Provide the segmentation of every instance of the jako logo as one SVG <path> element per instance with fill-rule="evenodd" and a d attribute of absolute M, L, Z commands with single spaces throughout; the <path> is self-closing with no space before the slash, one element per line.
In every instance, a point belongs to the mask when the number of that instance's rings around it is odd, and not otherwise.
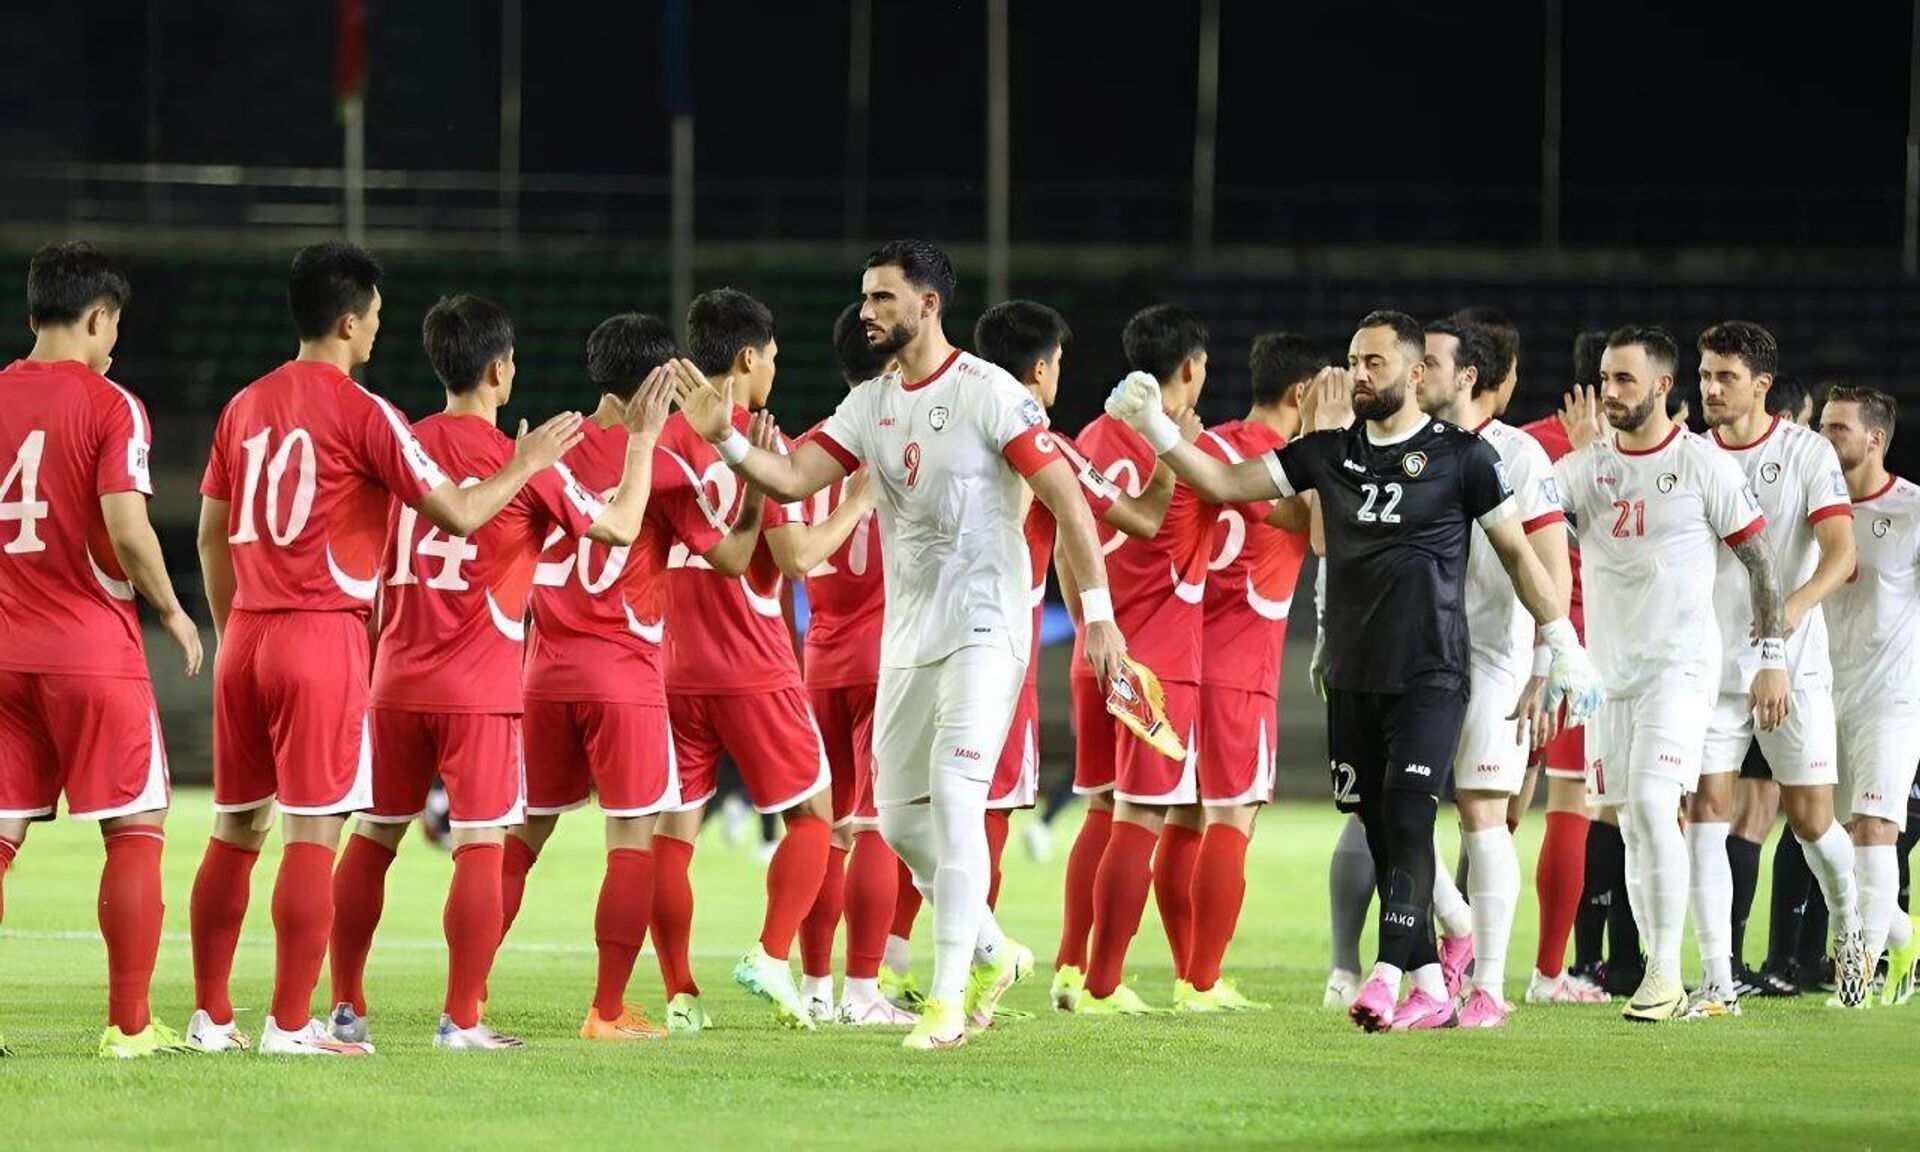
<path fill-rule="evenodd" d="M 1405 772 L 1410 775 L 1415 775 L 1423 777 L 1431 777 L 1432 773 L 1432 769 L 1428 766 L 1419 764 L 1408 764 L 1405 769 Z"/>
<path fill-rule="evenodd" d="M 1676 766 L 1680 766 L 1682 762 L 1678 756 L 1670 753 L 1661 753 L 1657 758 L 1659 763 Z"/>
<path fill-rule="evenodd" d="M 1481 763 L 1476 766 L 1476 772 L 1483 773 L 1495 773 L 1500 771 L 1500 765 L 1493 763 Z"/>
<path fill-rule="evenodd" d="M 1409 929 L 1415 927 L 1416 917 L 1412 914 L 1395 912 L 1388 910 L 1383 913 L 1383 920 L 1387 923 Z"/>
<path fill-rule="evenodd" d="M 953 755 L 959 758 L 975 761 L 979 761 L 983 758 L 979 752 L 957 747 L 953 751 Z"/>

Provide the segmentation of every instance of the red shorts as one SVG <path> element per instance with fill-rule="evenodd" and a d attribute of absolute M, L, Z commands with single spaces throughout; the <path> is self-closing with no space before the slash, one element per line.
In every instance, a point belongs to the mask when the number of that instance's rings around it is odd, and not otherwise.
<path fill-rule="evenodd" d="M 1114 798 L 1144 805 L 1184 805 L 1198 802 L 1197 761 L 1199 750 L 1199 688 L 1192 683 L 1162 682 L 1168 719 L 1174 731 L 1179 734 L 1187 750 L 1184 760 L 1174 761 L 1137 738 L 1115 718 L 1108 718 L 1116 747 Z"/>
<path fill-rule="evenodd" d="M 1037 800 L 1039 715 L 1038 687 L 1035 683 L 1027 682 L 1022 685 L 1012 720 L 997 763 L 987 802 L 988 809 L 1012 809 L 1033 807 Z"/>
<path fill-rule="evenodd" d="M 71 818 L 97 820 L 164 809 L 169 803 L 168 765 L 150 682 L 142 680 L 0 670 L 0 818 L 50 818 L 63 792 Z"/>
<path fill-rule="evenodd" d="M 665 706 L 618 702 L 526 700 L 521 724 L 526 770 L 526 809 L 529 814 L 550 815 L 584 806 L 590 794 L 597 794 L 601 810 L 611 817 L 645 816 L 676 807 L 680 796 L 674 746 Z"/>
<path fill-rule="evenodd" d="M 809 696 L 831 773 L 833 824 L 838 827 L 851 823 L 873 823 L 878 821 L 872 798 L 873 726 L 877 684 L 809 689 Z"/>
<path fill-rule="evenodd" d="M 1097 794 L 1111 791 L 1115 784 L 1116 746 L 1116 720 L 1106 709 L 1106 696 L 1096 679 L 1076 676 L 1070 679 L 1071 707 L 1075 740 L 1075 766 L 1073 790 L 1081 794 Z"/>
<path fill-rule="evenodd" d="M 373 804 L 361 818 L 377 823 L 404 823 L 422 815 L 435 775 L 445 783 L 453 827 L 505 827 L 524 822 L 525 778 L 519 716 L 495 714 L 432 713 L 375 707 L 371 713 L 374 755 Z"/>
<path fill-rule="evenodd" d="M 1200 695 L 1200 744 L 1202 752 L 1197 761 L 1199 793 L 1202 804 L 1224 807 L 1269 803 L 1273 795 L 1278 706 L 1274 695 L 1231 688 L 1207 687 Z"/>
<path fill-rule="evenodd" d="M 1550 777 L 1585 781 L 1586 775 L 1584 726 L 1565 728 L 1534 755 L 1534 763 L 1542 767 L 1545 775 Z"/>
<path fill-rule="evenodd" d="M 831 769 L 804 690 L 796 687 L 743 695 L 669 694 L 669 709 L 682 782 L 681 811 L 707 803 L 716 791 L 715 768 L 723 750 L 736 763 L 751 803 L 763 814 L 785 811 L 830 785 Z"/>
<path fill-rule="evenodd" d="M 282 810 L 293 815 L 333 815 L 365 810 L 372 802 L 371 740 L 369 730 L 369 650 L 365 620 L 350 612 L 258 612 L 233 611 L 216 656 L 214 683 L 214 806 L 217 811 L 244 811 L 277 799 Z"/>

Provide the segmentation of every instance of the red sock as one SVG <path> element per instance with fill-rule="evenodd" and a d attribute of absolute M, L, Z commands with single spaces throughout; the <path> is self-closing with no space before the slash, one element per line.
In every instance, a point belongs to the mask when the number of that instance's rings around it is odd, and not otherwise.
<path fill-rule="evenodd" d="M 990 910 L 996 908 L 1002 879 L 1001 860 L 1010 830 L 1010 813 L 1004 809 L 988 809 L 985 814 L 985 826 L 989 855 L 990 877 L 987 900 Z"/>
<path fill-rule="evenodd" d="M 835 844 L 831 846 L 824 876 L 814 903 L 800 929 L 803 974 L 814 977 L 830 977 L 834 940 L 844 908 L 847 849 Z"/>
<path fill-rule="evenodd" d="M 899 860 L 897 866 L 896 894 L 889 934 L 909 941 L 923 899 L 914 881 L 911 870 L 904 860 Z"/>
<path fill-rule="evenodd" d="M 650 924 L 666 996 L 670 998 L 680 994 L 700 995 L 690 969 L 690 940 L 693 912 L 693 897 L 689 875 L 694 846 L 687 841 L 656 834 L 653 841 L 655 872 Z"/>
<path fill-rule="evenodd" d="M 447 994 L 443 1009 L 457 1028 L 467 1029 L 479 1024 L 488 975 L 503 932 L 502 895 L 503 844 L 470 843 L 455 849 L 453 856 L 454 869 L 443 913 L 443 928 L 448 948 L 448 973 Z"/>
<path fill-rule="evenodd" d="M 275 976 L 271 1010 L 275 1023 L 287 1031 L 304 1027 L 310 1018 L 312 996 L 326 951 L 333 917 L 332 882 L 334 851 L 323 843 L 294 841 L 284 845 L 272 901 L 272 915 L 276 940 Z"/>
<path fill-rule="evenodd" d="M 1094 916 L 1086 992 L 1096 998 L 1108 997 L 1121 982 L 1128 946 L 1138 929 L 1152 881 L 1152 857 L 1157 839 L 1155 833 L 1141 825 L 1115 820 L 1094 881 Z"/>
<path fill-rule="evenodd" d="M 511 928 L 520 910 L 529 873 L 537 860 L 535 852 L 525 841 L 510 833 L 505 840 L 502 861 L 502 939 Z"/>
<path fill-rule="evenodd" d="M 0 838 L 0 920 L 4 920 L 4 878 L 17 853 L 19 846 L 16 842 Z"/>
<path fill-rule="evenodd" d="M 1170 946 L 1176 979 L 1187 979 L 1191 951 L 1193 923 L 1192 883 L 1202 838 L 1198 831 L 1168 822 L 1163 826 L 1154 857 L 1152 885 L 1157 905 Z"/>
<path fill-rule="evenodd" d="M 654 898 L 655 859 L 652 851 L 619 847 L 608 852 L 606 870 L 595 916 L 595 934 L 599 963 L 593 1007 L 602 1020 L 617 1020 L 624 1009 L 624 994 L 636 960 L 643 945 Z"/>
<path fill-rule="evenodd" d="M 1547 812 L 1546 828 L 1536 867 L 1536 888 L 1539 906 L 1539 934 L 1535 966 L 1542 975 L 1551 978 L 1559 975 L 1563 969 L 1567 941 L 1579 908 L 1585 879 L 1586 844 L 1589 822 L 1583 814 L 1574 812 Z"/>
<path fill-rule="evenodd" d="M 874 979 L 878 977 L 889 927 L 895 910 L 899 871 L 894 853 L 877 830 L 865 829 L 856 834 L 847 870 L 844 893 L 847 936 L 846 976 L 850 979 Z"/>
<path fill-rule="evenodd" d="M 333 873 L 332 888 L 334 915 L 328 954 L 333 1003 L 350 1003 L 359 1016 L 366 1017 L 368 1009 L 364 985 L 364 973 L 374 934 L 383 913 L 385 876 L 394 859 L 395 851 L 363 835 L 350 836 Z"/>
<path fill-rule="evenodd" d="M 1088 940 L 1094 920 L 1094 889 L 1096 876 L 1110 836 L 1113 815 L 1107 810 L 1088 809 L 1067 861 L 1065 877 L 1062 933 L 1055 960 L 1055 968 L 1071 966 L 1085 971 L 1088 961 Z"/>
<path fill-rule="evenodd" d="M 210 838 L 190 896 L 190 928 L 196 1007 L 206 1011 L 215 1024 L 230 1024 L 234 1018 L 229 991 L 234 955 L 249 902 L 251 873 L 259 857 L 259 850 L 240 847 L 217 838 Z"/>
<path fill-rule="evenodd" d="M 1202 837 L 1190 885 L 1193 909 L 1192 948 L 1189 955 L 1187 979 L 1200 991 L 1211 989 L 1218 980 L 1223 956 L 1234 935 L 1245 895 L 1245 861 L 1249 845 L 1248 837 L 1230 824 L 1211 824 Z"/>
<path fill-rule="evenodd" d="M 148 996 L 159 947 L 164 910 L 161 876 L 164 834 L 159 826 L 137 825 L 122 828 L 105 836 L 106 859 L 99 886 L 98 923 L 106 945 L 109 975 L 109 1023 L 130 1036 L 146 1029 L 150 1021 Z"/>
<path fill-rule="evenodd" d="M 789 957 L 795 935 L 818 897 L 832 847 L 832 833 L 828 822 L 812 816 L 799 816 L 790 821 L 769 865 L 766 882 L 767 901 L 760 941 L 768 955 L 783 960 Z"/>

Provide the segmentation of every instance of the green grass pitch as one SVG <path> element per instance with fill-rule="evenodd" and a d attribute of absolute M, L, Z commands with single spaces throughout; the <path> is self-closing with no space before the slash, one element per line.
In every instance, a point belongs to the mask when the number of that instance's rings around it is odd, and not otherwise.
<path fill-rule="evenodd" d="M 1010 843 L 1001 919 L 1039 955 L 1043 971 L 1009 998 L 1036 1018 L 1002 1025 L 955 1054 L 905 1053 L 896 1032 L 827 1028 L 812 1036 L 784 1032 L 728 978 L 733 959 L 756 935 L 764 874 L 749 852 L 727 848 L 711 830 L 695 860 L 697 971 L 719 1030 L 653 1045 L 594 1046 L 573 1038 L 591 989 L 591 915 L 601 866 L 598 817 L 571 815 L 533 875 L 524 912 L 494 971 L 491 1021 L 531 1042 L 517 1054 L 439 1054 L 429 1044 L 443 988 L 438 916 L 450 862 L 414 837 L 394 867 L 369 975 L 376 1057 L 360 1061 L 288 1061 L 238 1055 L 111 1063 L 92 1056 L 104 1013 L 104 959 L 92 914 L 100 850 L 94 829 L 66 822 L 36 827 L 8 879 L 0 951 L 0 1025 L 18 1055 L 0 1064 L 0 1109 L 11 1148 L 572 1147 L 926 1149 L 1285 1147 L 1416 1149 L 1890 1148 L 1911 1147 L 1919 1120 L 1920 1010 L 1827 1011 L 1816 999 L 1748 1004 L 1744 1018 L 1713 1023 L 1631 1027 L 1611 1008 L 1521 1008 L 1506 1031 L 1367 1036 L 1318 1006 L 1327 948 L 1324 866 L 1339 824 L 1325 807 L 1285 805 L 1265 814 L 1250 862 L 1249 901 L 1228 966 L 1251 995 L 1277 1003 L 1270 1015 L 1082 1020 L 1053 1015 L 1044 1002 L 1068 827 L 1053 864 L 1035 865 Z M 207 795 L 178 795 L 165 864 L 169 910 L 153 1005 L 162 1018 L 183 1027 L 191 999 L 186 903 L 207 826 Z M 257 1028 L 271 978 L 269 903 L 275 863 L 271 847 L 259 866 L 233 990 L 244 1021 Z M 1138 988 L 1157 1004 L 1171 998 L 1167 945 L 1151 909 L 1131 954 Z M 1533 905 L 1530 887 L 1520 905 L 1509 994 L 1519 996 L 1531 965 Z M 643 955 L 630 998 L 660 1015 L 658 973 Z M 1538 818 L 1522 834 L 1522 860 L 1534 858 Z"/>

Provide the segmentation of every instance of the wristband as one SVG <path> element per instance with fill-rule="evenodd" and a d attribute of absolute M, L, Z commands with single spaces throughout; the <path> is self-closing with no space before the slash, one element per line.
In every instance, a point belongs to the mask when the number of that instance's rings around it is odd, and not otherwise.
<path fill-rule="evenodd" d="M 736 467 L 748 457 L 752 447 L 751 443 L 745 435 L 736 428 L 729 430 L 727 436 L 718 442 L 715 446 L 719 456 L 730 467 Z"/>
<path fill-rule="evenodd" d="M 1099 623 L 1113 623 L 1115 618 L 1110 591 L 1105 588 L 1091 588 L 1082 591 L 1080 599 L 1083 624 L 1088 625 Z"/>
<path fill-rule="evenodd" d="M 1762 670 L 1771 669 L 1785 670 L 1787 666 L 1784 638 L 1764 637 L 1758 641 L 1759 655 L 1759 666 Z"/>
<path fill-rule="evenodd" d="M 1579 645 L 1578 636 L 1569 618 L 1562 617 L 1540 627 L 1541 638 L 1551 652 L 1558 653 Z"/>
<path fill-rule="evenodd" d="M 1157 456 L 1170 451 L 1183 440 L 1178 425 L 1162 411 L 1153 407 L 1147 412 L 1144 424 L 1139 430 Z"/>
<path fill-rule="evenodd" d="M 1536 678 L 1544 678 L 1550 673 L 1553 655 L 1551 647 L 1545 644 L 1538 644 L 1533 651 L 1533 662 L 1531 675 Z"/>

